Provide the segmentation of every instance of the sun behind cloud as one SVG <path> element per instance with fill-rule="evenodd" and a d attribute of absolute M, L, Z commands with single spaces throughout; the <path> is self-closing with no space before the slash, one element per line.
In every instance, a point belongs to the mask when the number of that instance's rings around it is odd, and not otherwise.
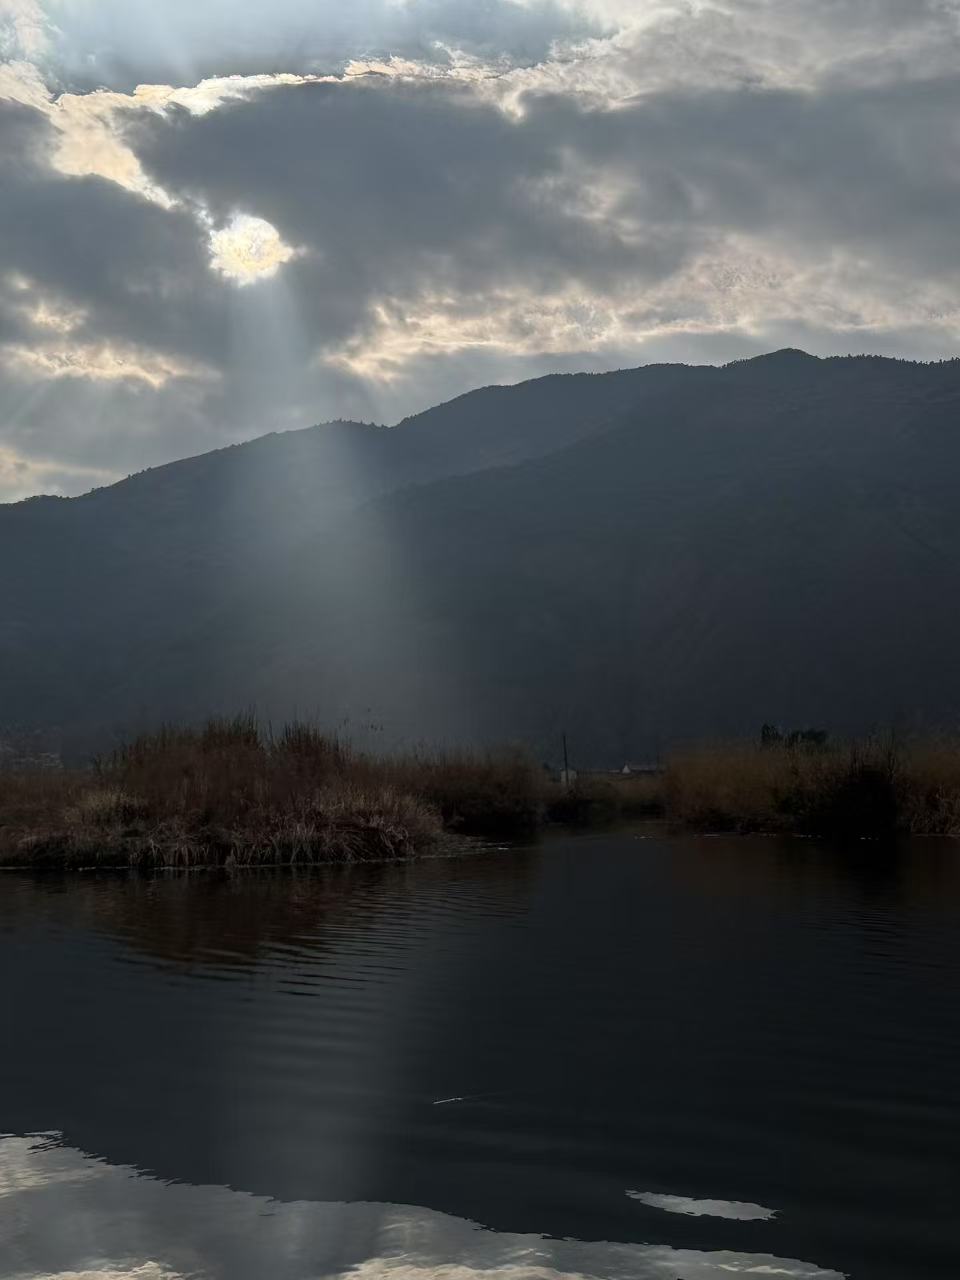
<path fill-rule="evenodd" d="M 297 250 L 285 243 L 274 226 L 266 220 L 245 214 L 236 214 L 226 226 L 211 232 L 210 237 L 211 266 L 238 285 L 245 286 L 275 276 L 280 267 L 297 256 Z"/>

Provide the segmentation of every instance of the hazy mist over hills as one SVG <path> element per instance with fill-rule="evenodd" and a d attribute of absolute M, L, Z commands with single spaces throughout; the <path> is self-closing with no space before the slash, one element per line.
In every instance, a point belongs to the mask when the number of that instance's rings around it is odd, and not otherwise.
<path fill-rule="evenodd" d="M 140 724 L 253 706 L 266 719 L 301 713 L 388 748 L 417 741 L 477 742 L 522 739 L 552 758 L 565 728 L 582 763 L 615 764 L 684 738 L 755 732 L 765 720 L 821 724 L 836 731 L 957 725 L 960 715 L 956 654 L 960 649 L 960 522 L 953 479 L 960 464 L 960 362 L 921 364 L 866 357 L 821 360 L 788 350 L 722 367 L 654 366 L 604 375 L 561 375 L 471 393 L 386 429 L 348 421 L 282 434 L 153 469 L 76 499 L 39 499 L 0 507 L 0 701 L 6 722 L 58 727 L 69 750 L 98 745 Z"/>

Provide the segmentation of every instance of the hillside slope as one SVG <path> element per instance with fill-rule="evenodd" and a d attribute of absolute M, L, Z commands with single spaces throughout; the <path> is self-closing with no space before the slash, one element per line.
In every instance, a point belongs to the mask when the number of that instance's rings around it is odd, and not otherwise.
<path fill-rule="evenodd" d="M 785 352 L 719 369 L 668 368 L 487 390 L 385 432 L 364 427 L 363 483 L 331 493 L 314 527 L 298 513 L 294 535 L 278 540 L 265 502 L 244 543 L 210 533 L 231 526 L 239 512 L 206 497 L 201 531 L 191 503 L 162 547 L 169 573 L 150 572 L 150 627 L 140 603 L 117 599 L 146 556 L 135 549 L 157 540 L 156 523 L 129 501 L 127 532 L 99 542 L 99 608 L 78 624 L 55 599 L 38 606 L 28 585 L 50 581 L 40 552 L 14 593 L 22 625 L 4 624 L 5 659 L 0 691 L 5 704 L 93 732 L 117 725 L 254 704 L 266 714 L 314 713 L 328 722 L 382 723 L 386 741 L 524 738 L 546 755 L 566 728 L 583 762 L 613 762 L 683 737 L 750 732 L 767 719 L 860 730 L 889 725 L 955 725 L 960 719 L 954 655 L 960 648 L 960 520 L 953 491 L 960 466 L 960 362 L 927 366 L 877 359 L 820 360 Z M 32 503 L 52 555 L 65 535 Z M 224 545 L 235 556 L 229 589 L 224 584 Z M 281 487 L 265 476 L 264 495 Z"/>
<path fill-rule="evenodd" d="M 58 724 L 77 727 L 126 725 L 131 714 L 158 714 L 151 695 L 159 653 L 170 646 L 188 651 L 196 634 L 232 606 L 241 614 L 295 553 L 364 503 L 399 488 L 532 457 L 604 428 L 611 418 L 678 374 L 676 368 L 664 366 L 607 375 L 550 376 L 514 387 L 487 387 L 408 419 L 394 430 L 345 421 L 271 436 L 152 469 L 75 499 L 41 498 L 0 508 L 0 724 Z M 133 682 L 139 691 L 132 699 L 119 693 Z"/>

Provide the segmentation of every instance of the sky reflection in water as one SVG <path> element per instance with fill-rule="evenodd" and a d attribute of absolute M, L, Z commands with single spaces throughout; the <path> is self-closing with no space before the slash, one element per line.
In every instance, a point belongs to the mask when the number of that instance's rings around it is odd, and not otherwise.
<path fill-rule="evenodd" d="M 467 1280 L 481 1273 L 501 1280 L 593 1276 L 641 1280 L 719 1280 L 732 1274 L 789 1277 L 798 1280 L 841 1280 L 840 1273 L 807 1263 L 751 1253 L 702 1252 L 636 1244 L 592 1243 L 495 1232 L 455 1217 L 415 1207 L 370 1203 L 283 1203 L 221 1187 L 165 1183 L 61 1145 L 54 1134 L 0 1140 L 0 1273 L 9 1280 L 181 1280 L 191 1277 L 229 1277 L 233 1280 L 296 1280 L 349 1273 L 363 1280 L 389 1275 L 394 1280 Z"/>
<path fill-rule="evenodd" d="M 634 1191 L 628 1191 L 627 1195 L 650 1207 L 692 1216 L 709 1216 L 742 1221 L 768 1221 L 776 1216 L 776 1211 L 754 1203 L 712 1199 L 696 1199 L 680 1195 Z"/>

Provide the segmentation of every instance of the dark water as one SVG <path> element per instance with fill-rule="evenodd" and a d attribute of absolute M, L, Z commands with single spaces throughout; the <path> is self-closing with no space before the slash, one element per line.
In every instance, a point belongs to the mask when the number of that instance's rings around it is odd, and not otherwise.
<path fill-rule="evenodd" d="M 837 854 L 805 842 L 619 836 L 553 839 L 538 847 L 445 860 L 317 873 L 0 879 L 0 978 L 3 982 L 0 1139 L 0 1277 L 289 1280 L 354 1272 L 363 1280 L 467 1280 L 481 1270 L 503 1280 L 568 1276 L 711 1280 L 732 1275 L 913 1280 L 960 1274 L 960 852 L 947 841 L 887 851 L 866 843 Z"/>

